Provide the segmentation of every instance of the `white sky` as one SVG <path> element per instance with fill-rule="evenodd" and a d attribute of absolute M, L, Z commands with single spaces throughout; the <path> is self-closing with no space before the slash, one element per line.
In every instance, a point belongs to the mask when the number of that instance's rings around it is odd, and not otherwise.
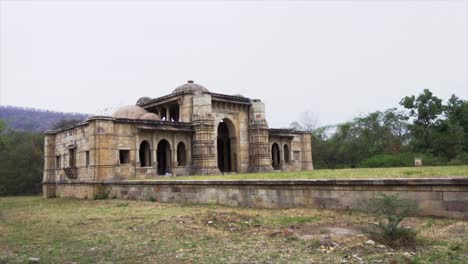
<path fill-rule="evenodd" d="M 401 97 L 419 93 L 427 87 L 444 100 L 454 93 L 464 99 L 468 99 L 467 74 L 467 1 L 460 0 L 440 1 L 421 0 L 367 1 L 259 1 L 255 2 L 229 1 L 85 1 L 0 1 L 0 67 L 0 104 L 73 112 L 97 113 L 108 107 L 135 103 L 138 98 L 144 96 L 156 97 L 168 94 L 177 86 L 191 79 L 216 93 L 239 94 L 265 101 L 270 127 L 282 127 L 299 118 L 301 112 L 308 110 L 318 115 L 320 126 L 348 120 L 357 115 L 397 106 Z"/>

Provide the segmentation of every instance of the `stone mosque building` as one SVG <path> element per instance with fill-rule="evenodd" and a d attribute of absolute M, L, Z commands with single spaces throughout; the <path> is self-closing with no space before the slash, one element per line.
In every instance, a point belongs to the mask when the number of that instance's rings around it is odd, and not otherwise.
<path fill-rule="evenodd" d="M 191 80 L 173 90 L 171 94 L 156 98 L 142 97 L 133 105 L 120 108 L 111 116 L 93 116 L 82 122 L 75 125 L 45 133 L 45 151 L 44 182 L 50 186 L 54 183 L 89 182 L 98 182 L 140 179 L 152 179 L 162 175 L 201 175 L 231 173 L 308 170 L 313 170 L 312 162 L 311 133 L 286 129 L 269 129 L 265 116 L 265 105 L 259 99 L 252 99 L 239 95 L 229 95 L 214 93 Z"/>

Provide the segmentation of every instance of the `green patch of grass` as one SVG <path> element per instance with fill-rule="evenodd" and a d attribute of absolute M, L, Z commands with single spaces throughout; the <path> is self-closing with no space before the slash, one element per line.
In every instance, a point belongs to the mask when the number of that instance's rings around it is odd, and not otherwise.
<path fill-rule="evenodd" d="M 347 169 L 336 169 L 338 170 L 324 169 L 309 171 L 281 172 L 263 173 L 244 173 L 224 175 L 202 176 L 194 176 L 175 177 L 167 178 L 163 177 L 152 180 L 260 180 L 303 179 L 350 179 L 354 178 L 358 179 L 363 178 L 410 178 L 433 177 L 468 177 L 468 166 L 435 166 L 433 167 L 411 167 L 389 168 L 369 168 Z M 133 181 L 137 179 L 129 179 Z"/>

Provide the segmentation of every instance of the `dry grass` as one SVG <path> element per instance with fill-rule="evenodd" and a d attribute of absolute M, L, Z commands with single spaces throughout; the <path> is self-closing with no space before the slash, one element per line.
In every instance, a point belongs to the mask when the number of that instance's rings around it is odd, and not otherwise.
<path fill-rule="evenodd" d="M 92 201 L 71 199 L 45 199 L 38 197 L 16 197 L 12 198 L 0 198 L 0 263 L 26 263 L 30 257 L 39 257 L 41 263 L 340 263 L 344 261 L 354 263 L 385 263 L 468 263 L 468 222 L 445 219 L 423 218 L 410 218 L 405 223 L 419 231 L 418 244 L 412 255 L 405 256 L 405 249 L 394 251 L 390 249 L 365 244 L 366 238 L 359 230 L 373 219 L 365 214 L 349 211 L 335 211 L 304 209 L 278 210 L 235 208 L 208 205 L 187 206 L 139 201 L 107 200 Z M 328 231 L 337 227 L 341 230 L 353 231 L 349 235 L 340 236 Z"/>

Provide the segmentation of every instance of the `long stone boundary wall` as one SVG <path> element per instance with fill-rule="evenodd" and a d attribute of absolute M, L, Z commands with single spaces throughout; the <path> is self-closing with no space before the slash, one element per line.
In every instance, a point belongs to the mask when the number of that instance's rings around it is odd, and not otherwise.
<path fill-rule="evenodd" d="M 420 215 L 425 215 L 464 219 L 468 219 L 468 177 L 462 178 L 431 178 L 409 179 L 361 179 L 339 180 L 257 180 L 181 181 L 170 180 L 158 181 L 111 181 L 103 182 L 43 183 L 44 197 L 71 197 L 92 199 L 101 194 L 105 194 L 110 198 L 153 200 L 159 202 L 193 204 L 214 204 L 245 207 L 268 208 L 312 208 L 335 209 L 350 209 L 357 208 L 365 202 L 379 193 L 394 194 L 398 193 L 400 197 L 412 200 L 418 205 Z"/>

